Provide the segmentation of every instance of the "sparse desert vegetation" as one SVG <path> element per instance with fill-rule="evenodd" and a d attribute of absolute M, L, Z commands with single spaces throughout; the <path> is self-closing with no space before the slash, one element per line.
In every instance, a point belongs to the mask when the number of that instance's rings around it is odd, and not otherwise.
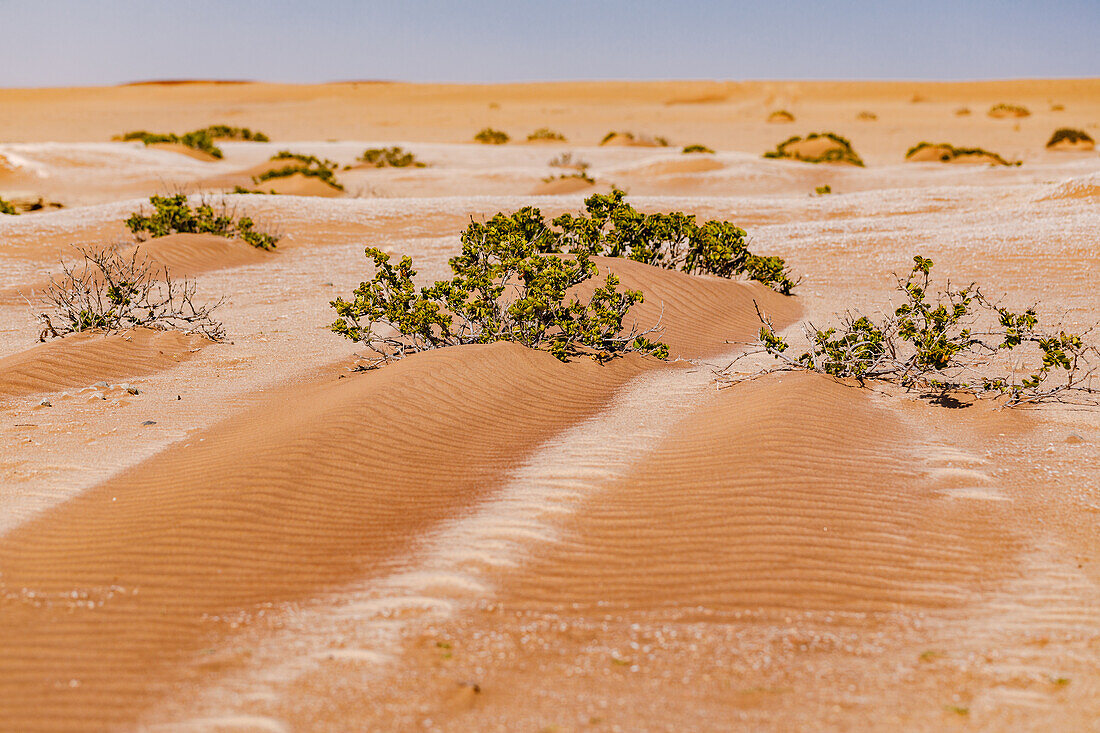
<path fill-rule="evenodd" d="M 1092 137 L 1082 130 L 1071 128 L 1059 128 L 1052 135 L 1046 145 L 1047 148 L 1054 149 L 1091 150 L 1095 148 L 1095 143 Z"/>
<path fill-rule="evenodd" d="M 336 162 L 326 159 L 321 159 L 313 155 L 298 154 L 284 149 L 273 156 L 270 161 L 287 161 L 284 166 L 271 168 L 253 177 L 253 182 L 258 184 L 269 180 L 299 175 L 318 179 L 332 188 L 340 191 L 344 191 L 344 186 L 336 179 L 335 172 L 339 166 Z"/>
<path fill-rule="evenodd" d="M 832 193 L 832 189 L 829 184 L 825 184 L 820 186 L 815 187 L 815 193 L 818 195 L 826 195 Z"/>
<path fill-rule="evenodd" d="M 878 119 L 878 115 L 873 112 L 864 110 L 857 114 L 857 119 L 861 121 L 874 121 Z"/>
<path fill-rule="evenodd" d="M 132 233 L 140 239 L 146 237 L 156 238 L 178 233 L 207 233 L 230 238 L 238 238 L 259 249 L 270 250 L 276 248 L 277 236 L 256 230 L 253 220 L 248 217 L 236 218 L 234 212 L 223 203 L 218 210 L 208 201 L 202 200 L 194 209 L 190 206 L 186 195 L 177 194 L 170 196 L 152 196 L 149 200 L 153 207 L 153 212 L 147 216 L 142 210 L 133 214 L 124 222 Z"/>
<path fill-rule="evenodd" d="M 535 130 L 527 136 L 527 141 L 566 142 L 566 137 L 560 132 L 544 127 Z"/>
<path fill-rule="evenodd" d="M 1012 164 L 996 153 L 980 148 L 960 148 L 947 143 L 939 143 L 921 142 L 909 149 L 905 157 L 907 161 L 920 162 L 935 161 L 949 163 L 971 163 L 1008 166 Z"/>
<path fill-rule="evenodd" d="M 856 153 L 847 139 L 831 132 L 811 133 L 805 137 L 795 136 L 779 144 L 776 149 L 765 153 L 764 158 L 789 159 L 812 163 L 846 163 L 862 167 L 864 163 Z"/>
<path fill-rule="evenodd" d="M 113 248 L 95 249 L 80 249 L 82 260 L 75 265 L 63 262 L 60 276 L 53 278 L 41 296 L 48 309 L 38 315 L 43 328 L 39 340 L 85 331 L 120 332 L 135 328 L 147 328 L 198 333 L 214 341 L 224 338 L 224 327 L 211 314 L 221 303 L 199 304 L 195 301 L 196 286 L 193 282 L 173 280 L 167 268 L 154 265 L 136 249 L 127 256 Z"/>
<path fill-rule="evenodd" d="M 624 146 L 659 147 L 666 147 L 670 144 L 666 137 L 637 134 L 629 131 L 609 131 L 600 141 L 599 145 Z"/>
<path fill-rule="evenodd" d="M 361 155 L 359 160 L 365 164 L 380 168 L 389 167 L 425 167 L 426 164 L 416 159 L 414 154 L 399 146 L 393 146 L 385 148 L 374 148 L 368 149 Z"/>
<path fill-rule="evenodd" d="M 1030 115 L 1030 111 L 1025 107 L 1021 105 L 1000 103 L 991 107 L 987 115 L 993 118 L 1022 118 Z"/>
<path fill-rule="evenodd" d="M 5 215 L 18 215 L 16 208 L 11 203 L 7 201 L 0 197 L 0 214 Z"/>
<path fill-rule="evenodd" d="M 795 121 L 794 115 L 790 112 L 781 108 L 780 110 L 776 110 L 770 113 L 767 119 L 768 123 L 791 123 Z"/>
<path fill-rule="evenodd" d="M 991 394 L 1004 397 L 1010 407 L 1054 401 L 1091 401 L 1100 390 L 1091 384 L 1100 364 L 1100 349 L 1073 332 L 1041 328 L 1035 306 L 1016 313 L 986 296 L 976 284 L 953 290 L 950 285 L 935 293 L 930 287 L 933 261 L 917 255 L 910 273 L 896 282 L 903 303 L 877 320 L 849 312 L 838 325 L 822 330 L 808 323 L 802 332 L 810 348 L 795 359 L 786 355 L 789 346 L 762 314 L 761 348 L 783 362 L 783 368 L 807 369 L 836 377 L 894 382 L 907 389 L 923 390 L 941 401 L 957 398 L 958 393 Z M 1031 350 L 1029 366 L 1021 370 L 1010 352 L 1020 347 Z"/>
<path fill-rule="evenodd" d="M 682 150 L 682 154 L 689 154 L 698 153 L 713 154 L 715 151 L 707 146 L 699 144 L 686 145 Z"/>
<path fill-rule="evenodd" d="M 509 135 L 505 132 L 488 127 L 479 131 L 474 137 L 474 141 L 484 144 L 502 145 L 507 143 L 510 139 Z"/>
<path fill-rule="evenodd" d="M 220 139 L 268 142 L 269 138 L 264 133 L 245 128 L 241 128 L 224 125 L 215 125 L 178 135 L 174 133 L 152 133 L 142 130 L 125 133 L 118 138 L 124 141 L 139 140 L 147 146 L 160 143 L 179 144 L 219 159 L 224 157 L 223 151 L 217 147 L 214 141 Z"/>

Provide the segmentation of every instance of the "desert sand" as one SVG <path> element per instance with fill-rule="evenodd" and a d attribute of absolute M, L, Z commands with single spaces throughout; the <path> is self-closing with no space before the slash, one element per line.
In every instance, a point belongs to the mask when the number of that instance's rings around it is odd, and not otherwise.
<path fill-rule="evenodd" d="M 1044 147 L 1056 127 L 1100 131 L 1100 79 L 974 83 L 688 82 L 486 85 L 189 83 L 0 91 L 0 198 L 63 204 L 0 220 L 0 731 L 270 731 L 1095 730 L 1100 713 L 1100 410 L 1059 405 L 1005 411 L 984 399 L 954 410 L 893 387 L 844 382 L 808 372 L 771 374 L 720 388 L 715 378 L 759 332 L 758 306 L 782 329 L 888 303 L 894 279 L 921 253 L 954 282 L 978 282 L 1016 308 L 1034 303 L 1075 330 L 1100 322 L 1100 154 Z M 660 321 L 672 361 L 630 355 L 601 364 L 500 343 L 433 350 L 369 371 L 356 371 L 362 348 L 331 333 L 331 301 L 370 277 L 364 246 L 413 256 L 422 279 L 444 276 L 467 222 L 533 204 L 549 215 L 580 210 L 584 197 L 615 185 L 642 211 L 685 211 L 744 227 L 755 252 L 783 256 L 801 281 L 790 298 L 751 282 L 695 276 L 607 258 L 596 262 L 648 296 L 629 316 L 642 326 Z M 76 247 L 138 249 L 222 304 L 225 343 L 177 332 L 86 333 L 40 343 L 35 299 Z M 211 235 L 176 235 L 138 243 L 123 222 L 150 197 L 179 192 L 220 202 L 282 236 L 274 253 Z M 180 133 L 220 122 L 267 132 L 271 143 L 219 141 L 224 159 L 110 138 L 133 129 Z M 822 130 L 848 138 L 866 168 L 762 158 L 788 137 Z M 1019 167 L 904 162 L 917 140 L 951 140 L 996 151 Z M 336 161 L 343 192 L 306 176 L 251 183 L 280 149 Z M 413 151 L 426 168 L 366 168 L 355 163 L 366 148 L 393 145 Z M 667 138 L 669 147 L 599 143 L 611 129 Z M 596 182 L 562 177 L 549 160 L 569 151 Z M 483 146 L 469 141 L 484 126 L 506 131 L 515 143 Z M 1030 116 L 1003 120 L 981 113 L 1000 103 L 1027 107 Z M 543 126 L 562 132 L 569 142 L 518 143 Z M 790 110 L 794 122 L 769 124 L 774 109 Z M 715 154 L 682 155 L 695 142 Z M 229 193 L 237 185 L 279 195 Z"/>

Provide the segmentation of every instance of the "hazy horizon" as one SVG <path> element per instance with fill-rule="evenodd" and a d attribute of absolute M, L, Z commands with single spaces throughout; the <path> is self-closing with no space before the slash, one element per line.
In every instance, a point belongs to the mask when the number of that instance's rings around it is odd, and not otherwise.
<path fill-rule="evenodd" d="M 0 49 L 0 87 L 30 87 L 111 85 L 152 80 L 199 79 L 314 83 L 365 80 L 423 82 L 495 83 L 582 80 L 862 80 L 957 81 L 1032 78 L 1084 78 L 1100 76 L 1100 2 L 1058 0 L 1049 3 L 985 0 L 964 4 L 933 0 L 920 4 L 860 0 L 831 4 L 789 0 L 765 4 L 686 1 L 673 5 L 652 0 L 542 3 L 487 0 L 475 6 L 418 0 L 398 4 L 336 0 L 309 7 L 287 0 L 195 0 L 186 4 L 129 0 L 16 2 L 0 0 L 0 15 L 8 32 Z"/>

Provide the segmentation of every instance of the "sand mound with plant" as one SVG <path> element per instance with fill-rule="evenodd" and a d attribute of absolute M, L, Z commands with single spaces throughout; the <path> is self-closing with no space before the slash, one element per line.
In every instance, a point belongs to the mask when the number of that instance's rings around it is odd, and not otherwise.
<path fill-rule="evenodd" d="M 1085 131 L 1069 128 L 1059 128 L 1052 136 L 1046 145 L 1046 149 L 1055 150 L 1078 151 L 1090 151 L 1095 149 L 1095 141 Z"/>
<path fill-rule="evenodd" d="M 767 122 L 772 123 L 793 123 L 795 119 L 794 115 L 785 110 L 777 110 L 770 113 L 767 119 Z"/>
<path fill-rule="evenodd" d="M 961 164 L 1010 165 L 1007 161 L 999 155 L 982 149 L 969 149 L 959 148 L 947 143 L 934 144 L 930 143 L 922 143 L 912 148 L 906 155 L 906 160 L 910 162 L 937 162 Z"/>
<path fill-rule="evenodd" d="M 220 159 L 204 151 L 196 149 L 180 143 L 162 142 L 164 143 L 152 143 L 144 147 L 183 155 L 193 159 L 205 162 L 214 162 Z"/>
<path fill-rule="evenodd" d="M 720 161 L 712 157 L 700 156 L 686 157 L 660 161 L 643 165 L 628 171 L 631 175 L 654 177 L 709 172 L 722 169 L 726 166 Z"/>

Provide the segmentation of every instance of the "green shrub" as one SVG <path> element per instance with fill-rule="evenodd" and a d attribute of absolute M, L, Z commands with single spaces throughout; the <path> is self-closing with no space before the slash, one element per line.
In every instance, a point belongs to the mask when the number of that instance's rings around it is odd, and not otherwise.
<path fill-rule="evenodd" d="M 850 312 L 839 325 L 821 331 L 810 324 L 803 329 L 810 349 L 796 358 L 787 357 L 788 342 L 776 334 L 766 316 L 761 316 L 760 346 L 762 350 L 781 360 L 786 368 L 806 369 L 838 377 L 894 382 L 908 389 L 922 389 L 945 401 L 953 391 L 966 391 L 1004 396 L 1009 406 L 1056 400 L 1063 401 L 1100 392 L 1091 386 L 1100 352 L 1096 345 L 1086 345 L 1078 334 L 1040 330 L 1038 315 L 1034 307 L 1016 313 L 987 298 L 974 283 L 958 290 L 949 289 L 931 295 L 930 274 L 934 262 L 918 255 L 907 278 L 897 280 L 903 303 L 878 321 Z M 1030 347 L 1036 366 L 1021 375 L 1008 353 L 1022 346 Z"/>
<path fill-rule="evenodd" d="M 405 151 L 402 147 L 394 146 L 387 148 L 375 148 L 367 149 L 360 157 L 360 161 L 379 168 L 388 167 L 426 167 L 425 163 L 418 161 L 413 153 Z"/>
<path fill-rule="evenodd" d="M 764 153 L 764 157 L 773 159 L 786 158 L 813 163 L 845 162 L 863 167 L 864 163 L 856 153 L 848 140 L 832 132 L 812 133 L 804 138 L 797 136 L 792 137 L 777 146 L 776 150 Z M 836 147 L 828 149 L 819 156 L 815 157 L 808 157 L 787 149 L 795 144 L 804 141 L 814 140 L 820 138 L 826 138 L 836 143 Z"/>
<path fill-rule="evenodd" d="M 1051 147 L 1064 140 L 1073 143 L 1083 142 L 1088 143 L 1093 143 L 1094 141 L 1087 133 L 1081 130 L 1070 128 L 1059 128 L 1054 133 L 1046 145 L 1046 147 Z"/>
<path fill-rule="evenodd" d="M 580 158 L 574 159 L 573 152 L 565 152 L 550 160 L 548 164 L 553 167 L 573 167 L 578 168 L 583 171 L 589 168 L 590 164 Z"/>
<path fill-rule="evenodd" d="M 795 118 L 793 114 L 784 109 L 774 111 L 769 115 L 768 120 L 770 122 L 794 122 Z"/>
<path fill-rule="evenodd" d="M 116 332 L 140 327 L 200 333 L 216 342 L 224 337 L 224 327 L 210 315 L 221 303 L 200 306 L 194 302 L 195 284 L 173 280 L 167 268 L 155 267 L 136 250 L 126 258 L 113 249 L 97 251 L 82 249 L 83 262 L 74 267 L 62 262 L 62 277 L 51 280 L 42 297 L 51 310 L 38 316 L 43 328 L 39 340 L 90 330 Z"/>
<path fill-rule="evenodd" d="M 231 193 L 236 194 L 249 194 L 272 195 L 277 195 L 277 192 L 273 189 L 266 191 L 255 189 L 249 189 L 238 185 L 236 185 Z"/>
<path fill-rule="evenodd" d="M 320 159 L 312 155 L 297 154 L 284 150 L 271 157 L 272 162 L 282 160 L 293 161 L 282 167 L 271 169 L 253 177 L 253 182 L 257 183 L 278 178 L 287 177 L 297 174 L 317 178 L 335 189 L 343 191 L 345 187 L 337 181 L 334 174 L 339 164 L 327 159 Z"/>
<path fill-rule="evenodd" d="M 338 316 L 331 329 L 351 340 L 363 343 L 378 355 L 372 366 L 413 353 L 453 345 L 509 341 L 548 351 L 562 361 L 584 353 L 602 361 L 627 351 L 645 353 L 667 359 L 668 347 L 647 337 L 651 331 L 623 333 L 623 320 L 630 307 L 644 300 L 640 291 L 618 290 L 619 279 L 611 273 L 586 302 L 566 295 L 569 289 L 598 274 L 598 269 L 585 252 L 567 258 L 541 253 L 529 236 L 496 237 L 466 231 L 461 254 L 450 260 L 452 278 L 416 289 L 412 259 L 406 256 L 394 267 L 388 254 L 374 248 L 365 249 L 375 268 L 374 279 L 360 284 L 349 301 L 338 298 L 331 303 Z M 395 336 L 378 329 L 380 325 L 396 331 Z"/>
<path fill-rule="evenodd" d="M 493 144 L 497 145 L 507 143 L 510 139 L 506 132 L 487 127 L 480 131 L 474 136 L 474 140 L 483 144 Z"/>
<path fill-rule="evenodd" d="M 636 142 L 640 145 L 654 145 L 662 147 L 668 147 L 669 141 L 664 136 L 637 136 L 633 133 L 628 131 L 621 132 L 617 131 L 610 131 L 601 139 L 600 146 L 604 145 L 610 141 L 616 136 L 623 137 L 632 142 Z"/>
<path fill-rule="evenodd" d="M 152 196 L 149 200 L 155 210 L 148 217 L 142 212 L 133 213 L 125 222 L 130 231 L 140 237 L 146 234 L 153 238 L 179 233 L 208 233 L 230 238 L 236 237 L 260 249 L 274 250 L 278 238 L 274 235 L 257 231 L 251 218 L 243 217 L 234 222 L 234 214 L 223 206 L 220 212 L 215 212 L 214 207 L 205 201 L 192 209 L 185 194 L 178 194 L 166 197 Z"/>
<path fill-rule="evenodd" d="M 595 184 L 595 179 L 588 174 L 586 168 L 584 168 L 579 171 L 569 174 L 564 173 L 556 176 L 551 175 L 542 179 L 543 181 L 548 183 L 556 180 L 571 179 L 578 179 L 590 184 Z"/>
<path fill-rule="evenodd" d="M 566 140 L 565 136 L 558 132 L 545 127 L 536 130 L 527 136 L 528 141 L 544 140 L 565 142 Z"/>
<path fill-rule="evenodd" d="M 499 213 L 486 223 L 472 222 L 463 236 L 492 241 L 517 237 L 530 241 L 539 253 L 585 253 L 591 256 L 623 257 L 655 266 L 695 274 L 708 274 L 728 278 L 744 275 L 787 295 L 794 286 L 782 258 L 753 255 L 747 248 L 745 231 L 728 222 L 708 221 L 699 225 L 694 216 L 678 212 L 666 214 L 643 214 L 624 201 L 625 192 L 614 188 L 610 194 L 596 194 L 585 200 L 586 213 L 576 216 L 566 213 L 547 223 L 538 208 L 527 207 L 511 214 Z"/>
<path fill-rule="evenodd" d="M 978 155 L 988 156 L 994 160 L 996 164 L 1008 166 L 1012 164 L 996 153 L 980 148 L 958 148 L 948 143 L 940 143 L 936 144 L 925 141 L 917 144 L 909 149 L 906 154 L 906 159 L 927 148 L 943 148 L 940 160 L 944 162 L 949 162 L 960 157 Z"/>
<path fill-rule="evenodd" d="M 18 215 L 17 211 L 13 205 L 2 198 L 0 198 L 0 214 L 7 215 Z"/>
<path fill-rule="evenodd" d="M 831 186 L 827 184 L 815 187 L 815 193 L 819 195 L 824 195 L 831 194 L 832 192 Z"/>
<path fill-rule="evenodd" d="M 119 137 L 122 141 L 140 140 L 146 145 L 161 143 L 181 144 L 185 146 L 208 154 L 219 159 L 224 157 L 223 151 L 214 144 L 215 139 L 230 139 L 263 142 L 270 140 L 263 132 L 255 132 L 247 128 L 240 128 L 223 125 L 215 125 L 179 135 L 172 133 L 163 134 L 147 132 L 143 130 L 125 133 Z"/>
<path fill-rule="evenodd" d="M 1001 103 L 990 108 L 988 115 L 992 117 L 1026 117 L 1030 115 L 1030 111 L 1024 106 Z"/>
<path fill-rule="evenodd" d="M 684 147 L 682 150 L 682 154 L 704 153 L 711 154 L 715 152 L 714 150 L 706 146 L 699 144 L 693 144 Z"/>

